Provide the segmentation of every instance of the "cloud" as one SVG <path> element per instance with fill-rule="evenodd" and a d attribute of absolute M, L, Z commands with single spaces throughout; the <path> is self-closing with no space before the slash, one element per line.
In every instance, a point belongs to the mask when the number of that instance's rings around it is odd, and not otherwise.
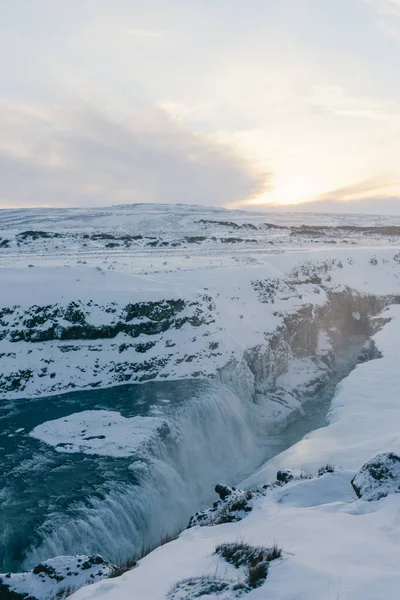
<path fill-rule="evenodd" d="M 378 29 L 386 35 L 396 40 L 400 40 L 400 18 L 399 18 L 394 21 L 389 22 L 385 19 L 378 19 L 377 24 Z M 400 13 L 399 16 L 400 17 Z"/>
<path fill-rule="evenodd" d="M 135 37 L 140 38 L 161 39 L 165 37 L 165 34 L 159 31 L 144 29 L 127 29 L 125 34 Z"/>
<path fill-rule="evenodd" d="M 400 0 L 365 0 L 363 1 L 372 6 L 375 10 L 381 14 L 400 14 Z"/>
<path fill-rule="evenodd" d="M 376 11 L 379 16 L 376 22 L 377 28 L 385 35 L 393 39 L 400 40 L 400 0 L 363 0 L 368 4 Z"/>
<path fill-rule="evenodd" d="M 385 174 L 371 178 L 346 186 L 332 190 L 319 196 L 312 201 L 329 201 L 344 202 L 361 200 L 365 201 L 366 197 L 369 198 L 383 194 L 387 190 L 392 189 L 396 182 L 388 175 Z"/>
<path fill-rule="evenodd" d="M 180 126 L 161 110 L 154 108 L 137 108 L 129 118 L 119 119 L 86 106 L 78 109 L 34 104 L 11 104 L 1 103 L 0 108 L 0 205 L 15 206 L 64 206 L 95 205 L 136 202 L 159 202 L 219 205 L 242 200 L 260 193 L 266 186 L 268 175 L 256 170 L 229 147 L 192 133 Z"/>
<path fill-rule="evenodd" d="M 376 121 L 389 122 L 392 126 L 397 120 L 397 126 L 400 126 L 400 107 L 398 103 L 372 100 L 367 98 L 355 97 L 347 94 L 344 89 L 339 86 L 315 86 L 311 94 L 305 98 L 306 104 L 321 111 L 342 117 L 346 117 L 371 120 Z"/>
<path fill-rule="evenodd" d="M 295 205 L 277 206 L 265 206 L 264 210 L 268 211 L 292 213 L 290 212 L 310 213 L 348 214 L 395 215 L 400 215 L 400 197 L 393 197 L 378 196 L 347 202 L 330 200 L 316 200 Z M 256 210 L 260 210 L 259 206 Z"/>
<path fill-rule="evenodd" d="M 295 204 L 278 205 L 273 203 L 249 206 L 249 208 L 281 212 L 301 212 L 362 214 L 375 214 L 400 215 L 400 198 L 395 191 L 399 189 L 399 182 L 389 174 L 383 174 L 378 176 L 335 189 L 320 195 L 308 201 Z"/>

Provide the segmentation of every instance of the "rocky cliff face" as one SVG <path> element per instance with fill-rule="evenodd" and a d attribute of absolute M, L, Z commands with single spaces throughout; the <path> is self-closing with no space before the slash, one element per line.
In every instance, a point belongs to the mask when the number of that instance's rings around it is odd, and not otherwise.
<path fill-rule="evenodd" d="M 399 267 L 396 253 L 392 250 L 390 255 L 377 258 L 369 254 L 345 257 L 297 261 L 294 267 L 292 257 L 269 257 L 267 265 L 234 269 L 227 273 L 211 269 L 180 274 L 159 274 L 144 278 L 108 273 L 101 269 L 29 269 L 20 282 L 20 271 L 10 271 L 10 294 L 2 294 L 0 307 L 0 398 L 38 397 L 82 389 L 102 388 L 119 384 L 169 379 L 220 378 L 253 401 L 283 388 L 297 395 L 293 388 L 301 388 L 300 393 L 314 393 L 325 373 L 333 366 L 331 353 L 346 345 L 348 336 L 369 332 L 368 317 L 379 313 L 386 304 L 399 299 L 382 292 L 394 287 Z M 361 268 L 366 279 L 355 292 L 351 284 Z M 375 282 L 383 276 L 383 288 Z M 8 292 L 6 277 L 4 289 Z"/>
<path fill-rule="evenodd" d="M 3 365 L 0 374 L 0 397 L 47 395 L 84 388 L 90 389 L 124 383 L 144 382 L 155 379 L 189 377 L 214 377 L 219 370 L 221 381 L 230 383 L 254 400 L 260 396 L 277 392 L 282 385 L 279 378 L 289 371 L 289 362 L 303 361 L 302 369 L 310 371 L 307 383 L 311 395 L 334 365 L 333 353 L 346 343 L 347 336 L 373 331 L 368 317 L 381 311 L 393 298 L 359 294 L 347 288 L 344 292 L 328 292 L 328 300 L 322 307 L 308 302 L 291 314 L 277 313 L 282 323 L 272 332 L 265 331 L 263 343 L 245 349 L 241 360 L 229 361 L 229 348 L 223 346 L 215 300 L 207 293 L 198 294 L 196 299 L 168 298 L 155 302 L 141 302 L 122 304 L 115 301 L 104 304 L 90 300 L 24 307 L 16 305 L 0 308 L 0 357 Z M 308 391 L 303 386 L 299 393 L 303 394 Z M 207 360 L 208 370 L 202 368 Z M 259 281 L 254 286 L 261 289 Z"/>
<path fill-rule="evenodd" d="M 384 307 L 394 301 L 393 296 L 379 297 L 364 295 L 348 289 L 340 293 L 328 293 L 328 302 L 320 308 L 308 303 L 293 314 L 287 315 L 283 318 L 283 323 L 272 333 L 265 335 L 265 344 L 246 350 L 241 361 L 233 361 L 219 372 L 222 382 L 230 385 L 240 394 L 257 405 L 264 405 L 271 413 L 270 425 L 273 432 L 281 427 L 280 417 L 284 423 L 301 409 L 301 405 L 309 398 L 313 397 L 331 381 L 337 367 L 337 358 L 351 343 L 351 339 L 355 336 L 360 339 L 360 361 L 378 358 L 379 354 L 373 344 L 368 342 L 362 347 L 362 341 L 374 333 L 382 324 L 384 320 L 371 318 L 382 311 Z"/>
<path fill-rule="evenodd" d="M 106 304 L 76 300 L 67 304 L 35 305 L 25 308 L 18 305 L 0 308 L 0 331 L 2 370 L 0 374 L 0 395 L 33 394 L 35 389 L 35 381 L 40 384 L 40 393 L 45 395 L 83 387 L 93 388 L 120 383 L 147 381 L 163 375 L 163 367 L 194 359 L 181 352 L 175 340 L 180 330 L 184 330 L 184 335 L 195 337 L 199 329 L 209 326 L 214 321 L 212 299 L 206 295 L 199 295 L 198 300 L 166 299 L 156 302 L 141 302 L 122 305 L 117 302 Z M 209 344 L 208 349 L 211 357 L 218 346 Z"/>

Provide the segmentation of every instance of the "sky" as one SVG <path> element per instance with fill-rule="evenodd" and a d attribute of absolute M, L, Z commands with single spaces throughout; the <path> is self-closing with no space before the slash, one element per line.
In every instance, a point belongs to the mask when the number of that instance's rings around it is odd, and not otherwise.
<path fill-rule="evenodd" d="M 0 0 L 0 207 L 67 206 L 97 206 L 141 202 L 201 204 L 233 208 L 400 214 L 400 0 L 145 0 Z"/>

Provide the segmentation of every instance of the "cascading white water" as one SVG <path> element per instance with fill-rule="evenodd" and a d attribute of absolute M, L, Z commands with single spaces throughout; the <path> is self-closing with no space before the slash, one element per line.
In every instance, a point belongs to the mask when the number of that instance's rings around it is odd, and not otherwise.
<path fill-rule="evenodd" d="M 121 482 L 118 486 L 101 497 L 93 497 L 77 503 L 68 515 L 56 512 L 50 515 L 36 531 L 40 543 L 28 549 L 23 567 L 29 568 L 50 556 L 100 552 L 107 559 L 119 563 L 159 543 L 163 537 L 183 528 L 193 512 L 211 500 L 215 483 L 221 480 L 231 484 L 242 478 L 260 464 L 264 453 L 261 440 L 253 434 L 251 405 L 243 400 L 225 385 L 217 383 L 206 385 L 207 391 L 191 399 L 177 410 L 170 421 L 170 432 L 156 440 L 147 456 L 131 466 L 136 478 L 135 483 Z"/>

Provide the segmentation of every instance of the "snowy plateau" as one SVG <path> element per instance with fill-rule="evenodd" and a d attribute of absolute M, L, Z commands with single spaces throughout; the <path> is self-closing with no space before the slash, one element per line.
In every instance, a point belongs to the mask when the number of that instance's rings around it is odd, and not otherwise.
<path fill-rule="evenodd" d="M 29 209 L 0 211 L 0 572 L 0 600 L 195 600 L 265 600 L 398 600 L 400 590 L 400 218 L 358 215 L 270 214 L 193 206 L 144 204 L 95 209 Z"/>

